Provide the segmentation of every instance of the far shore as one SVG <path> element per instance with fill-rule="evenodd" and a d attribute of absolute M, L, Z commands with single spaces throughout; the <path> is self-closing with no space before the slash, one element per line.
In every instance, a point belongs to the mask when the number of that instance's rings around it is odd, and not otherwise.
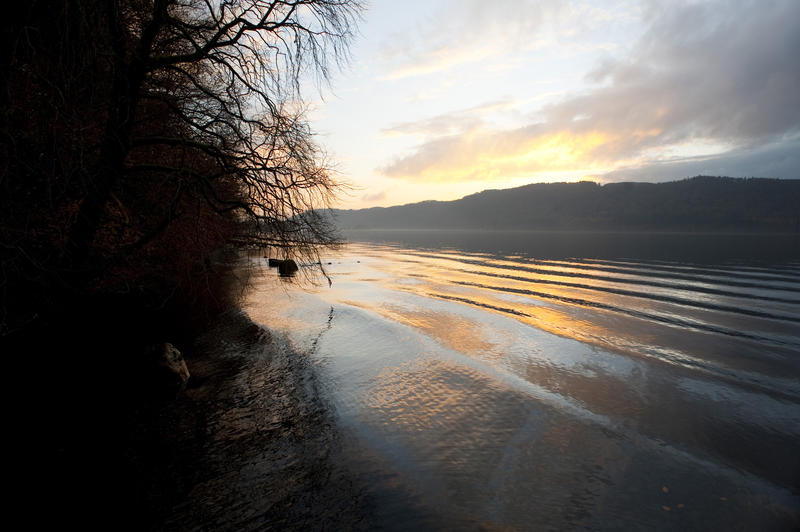
<path fill-rule="evenodd" d="M 721 231 L 659 230 L 591 229 L 549 229 L 489 228 L 394 228 L 347 228 L 342 230 L 345 234 L 377 232 L 402 233 L 432 233 L 436 232 L 472 234 L 477 233 L 506 233 L 529 234 L 605 234 L 612 235 L 617 234 L 646 235 L 650 234 L 657 235 L 705 235 L 712 236 L 716 235 L 729 236 L 771 235 L 778 236 L 800 236 L 800 231 L 790 232 L 758 231 L 747 231 L 739 230 Z"/>

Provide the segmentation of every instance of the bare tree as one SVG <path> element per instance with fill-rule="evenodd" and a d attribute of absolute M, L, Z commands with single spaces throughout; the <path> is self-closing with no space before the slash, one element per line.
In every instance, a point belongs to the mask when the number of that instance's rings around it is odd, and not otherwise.
<path fill-rule="evenodd" d="M 284 255 L 317 262 L 321 247 L 337 245 L 336 233 L 318 210 L 331 202 L 339 185 L 305 118 L 300 86 L 307 76 L 323 83 L 347 56 L 347 48 L 363 6 L 355 0 L 31 0 L 3 22 L 2 42 L 6 50 L 0 65 L 5 84 L 0 94 L 0 296 L 0 331 L 13 328 L 14 303 L 31 317 L 40 313 L 32 302 L 50 299 L 55 287 L 74 293 L 133 290 L 140 279 L 178 266 L 170 253 L 183 246 L 185 279 L 204 269 L 204 257 L 223 242 L 241 246 L 278 247 Z"/>
<path fill-rule="evenodd" d="M 109 15 L 114 36 L 112 107 L 108 115 L 107 134 L 93 175 L 101 178 L 83 201 L 70 239 L 80 261 L 87 255 L 118 181 L 141 172 L 181 175 L 181 183 L 198 191 L 215 210 L 232 211 L 250 223 L 247 231 L 238 235 L 239 244 L 280 246 L 285 252 L 314 257 L 319 247 L 336 243 L 335 237 L 323 217 L 314 214 L 317 207 L 328 205 L 336 188 L 327 162 L 303 116 L 299 88 L 302 73 L 309 69 L 324 80 L 328 78 L 330 61 L 342 61 L 360 9 L 358 0 L 292 0 L 288 1 L 232 0 L 156 0 L 129 4 L 109 2 Z M 167 134 L 155 134 L 149 124 L 140 124 L 137 115 L 146 104 L 165 111 L 178 122 Z M 160 160 L 148 160 L 155 147 L 179 150 L 182 163 L 169 165 Z M 199 171 L 187 162 L 199 156 L 215 167 L 213 172 Z M 216 183 L 222 181 L 239 187 L 238 194 L 219 195 Z M 152 228 L 156 232 L 165 226 L 166 220 Z"/>

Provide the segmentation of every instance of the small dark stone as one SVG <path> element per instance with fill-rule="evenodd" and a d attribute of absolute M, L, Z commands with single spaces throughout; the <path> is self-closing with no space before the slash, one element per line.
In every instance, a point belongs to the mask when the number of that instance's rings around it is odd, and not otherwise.
<path fill-rule="evenodd" d="M 151 368 L 153 383 L 157 389 L 157 393 L 175 394 L 185 389 L 190 376 L 187 366 L 179 350 L 169 343 L 161 343 L 148 346 L 145 351 L 152 365 Z"/>
<path fill-rule="evenodd" d="M 290 276 L 298 271 L 298 267 L 296 263 L 293 259 L 287 259 L 278 263 L 278 271 L 281 276 Z"/>

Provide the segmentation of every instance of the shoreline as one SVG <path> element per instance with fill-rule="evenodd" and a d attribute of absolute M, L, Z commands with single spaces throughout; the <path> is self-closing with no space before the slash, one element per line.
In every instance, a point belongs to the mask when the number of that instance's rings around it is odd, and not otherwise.
<path fill-rule="evenodd" d="M 146 405 L 134 412 L 127 454 L 130 470 L 138 472 L 136 491 L 140 512 L 137 528 L 165 530 L 236 530 L 266 528 L 295 529 L 367 529 L 365 502 L 350 473 L 336 459 L 341 444 L 331 412 L 324 404 L 316 390 L 315 377 L 306 357 L 292 350 L 287 341 L 251 321 L 241 310 L 225 314 L 213 328 L 198 338 L 194 355 L 187 360 L 191 374 L 187 389 L 172 401 Z"/>

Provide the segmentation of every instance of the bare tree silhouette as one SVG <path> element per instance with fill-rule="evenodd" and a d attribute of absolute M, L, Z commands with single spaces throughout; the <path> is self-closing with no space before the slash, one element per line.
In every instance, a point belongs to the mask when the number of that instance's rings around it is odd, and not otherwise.
<path fill-rule="evenodd" d="M 6 162 L 1 169 L 0 234 L 4 297 L 23 279 L 42 285 L 65 283 L 83 291 L 130 283 L 146 269 L 168 268 L 172 259 L 162 254 L 185 246 L 194 266 L 223 242 L 241 246 L 275 246 L 285 255 L 318 262 L 319 249 L 339 243 L 334 229 L 317 210 L 328 206 L 340 186 L 306 119 L 299 86 L 306 75 L 320 83 L 328 80 L 331 69 L 347 59 L 347 46 L 362 8 L 358 0 L 87 0 L 36 0 L 21 8 L 24 12 L 4 24 L 5 55 L 0 145 Z"/>
<path fill-rule="evenodd" d="M 94 175 L 102 177 L 83 202 L 70 238 L 81 260 L 97 231 L 104 208 L 117 181 L 141 171 L 183 176 L 215 210 L 231 210 L 251 221 L 250 231 L 239 235 L 241 243 L 278 246 L 296 253 L 313 254 L 318 246 L 336 242 L 322 217 L 311 215 L 316 207 L 327 205 L 336 186 L 324 155 L 315 144 L 298 102 L 300 76 L 307 66 L 324 78 L 329 74 L 329 59 L 343 59 L 359 5 L 351 0 L 249 1 L 227 1 L 216 4 L 205 1 L 174 2 L 157 0 L 149 6 L 148 17 L 140 6 L 128 10 L 119 5 L 108 14 L 116 33 L 113 71 L 116 77 L 106 137 Z M 146 124 L 137 131 L 137 111 L 144 105 L 154 105 L 178 122 L 168 134 L 152 134 Z M 183 162 L 197 156 L 213 165 L 216 172 L 199 172 L 189 164 L 168 164 L 148 157 L 155 147 L 181 151 Z M 242 187 L 244 194 L 221 196 L 214 184 L 223 179 Z"/>

